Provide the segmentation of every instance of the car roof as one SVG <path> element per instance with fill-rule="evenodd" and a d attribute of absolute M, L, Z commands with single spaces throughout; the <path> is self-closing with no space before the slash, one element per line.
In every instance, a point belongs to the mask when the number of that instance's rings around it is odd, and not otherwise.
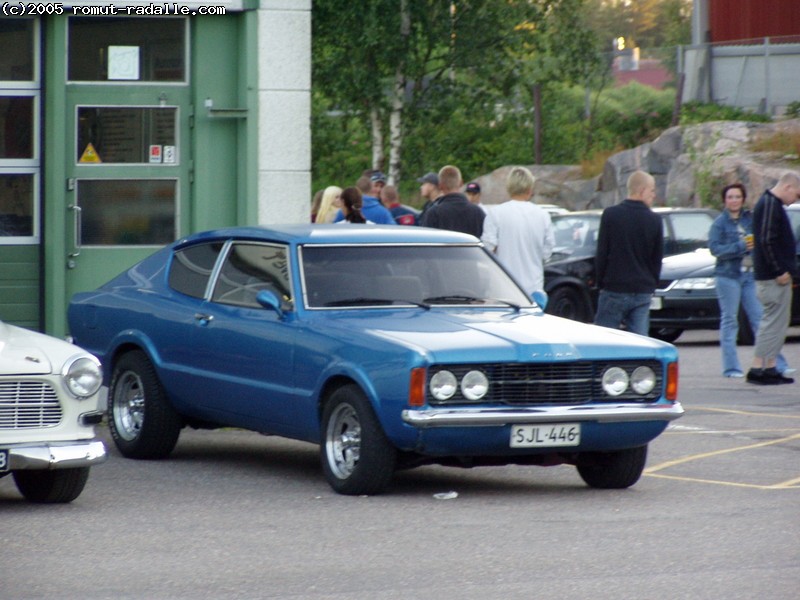
<path fill-rule="evenodd" d="M 392 225 L 348 224 L 288 224 L 282 225 L 233 227 L 201 232 L 185 237 L 174 245 L 179 246 L 199 242 L 234 238 L 300 244 L 390 244 L 394 243 L 427 244 L 476 244 L 480 241 L 473 236 L 462 233 L 438 229 Z"/>

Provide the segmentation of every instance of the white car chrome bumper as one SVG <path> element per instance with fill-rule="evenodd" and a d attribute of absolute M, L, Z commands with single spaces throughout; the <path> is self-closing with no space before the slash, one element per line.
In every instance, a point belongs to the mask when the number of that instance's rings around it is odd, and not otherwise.
<path fill-rule="evenodd" d="M 32 470 L 59 469 L 91 466 L 105 462 L 108 457 L 104 444 L 99 441 L 82 441 L 80 442 L 56 442 L 52 443 L 9 446 L 1 448 L 8 451 L 8 464 L 9 470 Z"/>

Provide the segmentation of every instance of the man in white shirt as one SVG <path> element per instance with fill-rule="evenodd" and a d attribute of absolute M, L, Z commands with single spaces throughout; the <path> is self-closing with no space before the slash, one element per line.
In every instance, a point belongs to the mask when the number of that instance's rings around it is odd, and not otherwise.
<path fill-rule="evenodd" d="M 520 284 L 528 294 L 544 289 L 544 262 L 551 256 L 555 243 L 553 228 L 549 214 L 531 201 L 535 182 L 535 178 L 529 170 L 524 167 L 515 167 L 510 170 L 506 187 L 511 199 L 497 206 L 487 213 L 481 238 L 490 251 L 494 252 L 500 262 Z"/>

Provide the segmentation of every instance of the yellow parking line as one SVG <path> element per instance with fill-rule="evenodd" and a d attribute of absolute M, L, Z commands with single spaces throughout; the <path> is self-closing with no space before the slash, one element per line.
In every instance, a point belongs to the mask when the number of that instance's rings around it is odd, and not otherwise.
<path fill-rule="evenodd" d="M 770 489 L 789 489 L 797 487 L 800 487 L 800 477 L 795 479 L 791 480 L 770 486 Z"/>
<path fill-rule="evenodd" d="M 740 410 L 697 406 L 690 406 L 688 407 L 684 406 L 686 411 L 704 411 L 725 413 L 749 416 L 755 416 L 772 417 L 784 419 L 800 419 L 800 415 L 793 415 L 769 413 L 752 412 Z"/>
<path fill-rule="evenodd" d="M 764 490 L 771 489 L 793 489 L 793 485 L 786 485 L 794 482 L 785 482 L 784 484 L 768 485 L 763 485 L 724 481 L 679 476 L 675 476 L 662 474 L 653 474 L 645 472 L 645 475 L 651 477 L 689 482 L 710 484 L 755 489 L 760 489 Z"/>
<path fill-rule="evenodd" d="M 800 431 L 795 427 L 791 428 L 778 428 L 756 429 L 723 430 L 699 428 L 693 429 L 669 429 L 663 434 L 680 435 L 712 434 L 731 435 L 736 435 L 760 433 L 774 433 L 793 432 Z"/>
<path fill-rule="evenodd" d="M 763 447 L 778 444 L 796 439 L 800 439 L 800 433 L 790 436 L 774 440 L 767 441 L 749 445 L 720 450 L 688 456 L 665 462 L 647 469 L 644 473 L 649 474 L 674 466 L 692 461 L 735 452 Z"/>

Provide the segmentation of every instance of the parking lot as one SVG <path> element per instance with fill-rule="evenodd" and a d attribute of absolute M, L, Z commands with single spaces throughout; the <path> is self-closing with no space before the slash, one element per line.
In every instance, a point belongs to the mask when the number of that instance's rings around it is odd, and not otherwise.
<path fill-rule="evenodd" d="M 185 431 L 171 460 L 133 461 L 121 458 L 102 429 L 113 455 L 108 463 L 94 469 L 83 495 L 69 506 L 26 505 L 8 479 L 0 480 L 0 537 L 5 552 L 0 564 L 2 598 L 121 599 L 273 598 L 352 599 L 466 598 L 653 599 L 665 598 L 795 599 L 800 586 L 800 384 L 762 387 L 720 377 L 716 332 L 688 332 L 677 341 L 681 358 L 680 398 L 687 413 L 651 444 L 647 472 L 632 489 L 617 491 L 589 490 L 572 467 L 510 467 L 461 470 L 432 466 L 399 473 L 388 495 L 348 498 L 334 494 L 323 479 L 315 446 L 238 431 Z M 791 365 L 800 368 L 800 329 L 794 328 L 785 353 Z M 743 364 L 748 364 L 753 348 L 739 348 Z"/>

